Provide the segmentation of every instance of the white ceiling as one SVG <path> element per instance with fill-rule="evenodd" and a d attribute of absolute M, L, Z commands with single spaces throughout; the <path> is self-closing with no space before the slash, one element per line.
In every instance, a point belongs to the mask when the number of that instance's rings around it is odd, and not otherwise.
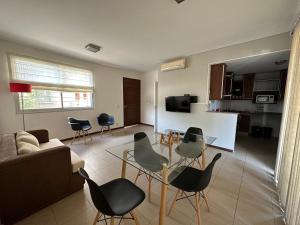
<path fill-rule="evenodd" d="M 298 0 L 187 0 L 179 5 L 173 0 L 0 0 L 0 38 L 12 40 L 101 63 L 111 64 L 143 71 L 153 69 L 157 64 L 170 58 L 189 55 L 230 45 L 290 31 L 296 16 Z M 89 42 L 97 44 L 103 47 L 103 51 L 95 54 L 85 51 L 84 46 Z"/>
<path fill-rule="evenodd" d="M 226 62 L 227 66 L 227 71 L 229 72 L 233 72 L 236 74 L 258 73 L 262 73 L 278 71 L 283 69 L 287 69 L 288 67 L 288 62 L 284 64 L 280 65 L 276 65 L 275 63 L 276 61 L 285 60 L 289 60 L 290 56 L 290 51 L 282 51 L 280 52 L 272 53 L 256 56 L 239 59 Z"/>

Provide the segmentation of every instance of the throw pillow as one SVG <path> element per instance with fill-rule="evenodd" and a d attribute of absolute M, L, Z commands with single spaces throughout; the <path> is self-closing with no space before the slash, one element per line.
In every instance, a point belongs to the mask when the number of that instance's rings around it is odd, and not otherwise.
<path fill-rule="evenodd" d="M 17 148 L 18 154 L 19 155 L 27 154 L 35 152 L 39 150 L 39 148 L 32 144 L 24 142 L 19 142 L 18 145 L 18 150 Z"/>
<path fill-rule="evenodd" d="M 36 146 L 37 147 L 39 147 L 39 143 L 36 137 L 33 135 L 27 132 L 23 131 L 18 131 L 16 135 L 16 139 L 17 143 L 18 146 L 18 142 L 24 142 L 29 143 Z"/>

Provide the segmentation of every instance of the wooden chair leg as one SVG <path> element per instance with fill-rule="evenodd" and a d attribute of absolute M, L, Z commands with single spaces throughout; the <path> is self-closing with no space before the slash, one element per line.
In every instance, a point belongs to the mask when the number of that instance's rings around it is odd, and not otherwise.
<path fill-rule="evenodd" d="M 198 162 L 200 170 L 201 169 L 205 169 L 200 161 L 200 158 L 197 158 L 197 162 Z"/>
<path fill-rule="evenodd" d="M 140 175 L 141 168 L 140 170 L 139 168 L 139 170 L 134 181 L 135 185 Z"/>
<path fill-rule="evenodd" d="M 136 215 L 134 211 L 131 211 L 130 214 L 133 218 L 135 222 L 136 225 L 140 225 L 140 223 L 137 216 Z"/>
<path fill-rule="evenodd" d="M 179 189 L 178 189 L 172 202 L 171 206 L 167 215 L 171 215 L 170 214 L 172 210 L 175 205 L 177 198 L 181 190 Z"/>
<path fill-rule="evenodd" d="M 196 205 L 196 209 L 197 221 L 198 225 L 201 225 L 201 221 L 200 210 L 199 197 L 199 193 L 196 193 L 195 195 Z"/>
<path fill-rule="evenodd" d="M 203 197 L 205 201 L 208 211 L 209 212 L 210 212 L 209 203 L 208 205 L 208 200 L 207 196 L 203 190 L 202 195 L 203 193 Z"/>
<path fill-rule="evenodd" d="M 202 156 L 202 169 L 204 170 L 206 166 L 205 157 L 205 150 L 203 150 L 202 154 L 201 158 Z"/>
<path fill-rule="evenodd" d="M 78 133 L 78 131 L 76 131 L 74 136 L 71 142 L 71 146 L 75 140 Z"/>
<path fill-rule="evenodd" d="M 163 144 L 164 139 L 164 135 L 162 133 L 160 136 L 160 144 Z"/>
<path fill-rule="evenodd" d="M 98 221 L 101 216 L 100 212 L 98 211 L 96 215 L 94 220 L 93 225 L 96 225 Z"/>
<path fill-rule="evenodd" d="M 111 217 L 110 221 L 110 225 L 114 225 L 114 217 Z"/>
<path fill-rule="evenodd" d="M 87 134 L 86 131 L 83 131 L 84 142 L 86 145 L 86 138 Z"/>

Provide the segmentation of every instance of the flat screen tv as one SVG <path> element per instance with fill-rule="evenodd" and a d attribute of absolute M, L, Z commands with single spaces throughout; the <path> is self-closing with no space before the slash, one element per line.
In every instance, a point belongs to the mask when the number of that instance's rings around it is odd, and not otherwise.
<path fill-rule="evenodd" d="M 189 113 L 191 112 L 190 107 L 191 104 L 190 99 L 191 101 L 190 96 L 169 96 L 171 97 L 166 97 L 166 111 L 175 112 L 182 112 Z"/>

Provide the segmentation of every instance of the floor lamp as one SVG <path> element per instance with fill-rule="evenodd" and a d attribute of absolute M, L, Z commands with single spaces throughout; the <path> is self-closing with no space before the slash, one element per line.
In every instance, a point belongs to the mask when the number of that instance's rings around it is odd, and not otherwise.
<path fill-rule="evenodd" d="M 27 92 L 31 92 L 32 86 L 31 84 L 17 83 L 11 83 L 9 84 L 10 86 L 10 92 L 17 93 L 15 92 L 20 93 L 21 93 L 22 109 L 21 108 L 23 119 L 23 129 L 25 132 L 25 125 L 24 112 L 24 108 L 23 93 Z"/>

